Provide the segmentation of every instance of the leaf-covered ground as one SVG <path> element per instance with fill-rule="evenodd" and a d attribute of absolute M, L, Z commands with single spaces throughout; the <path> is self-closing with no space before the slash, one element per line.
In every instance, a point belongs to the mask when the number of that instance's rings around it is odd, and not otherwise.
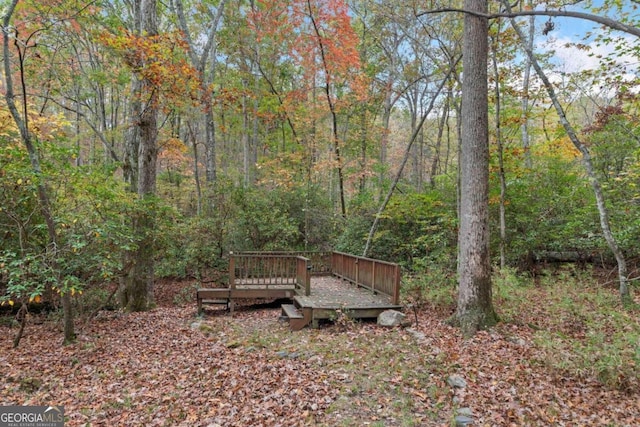
<path fill-rule="evenodd" d="M 636 376 L 612 385 L 585 373 L 553 363 L 551 347 L 540 342 L 540 331 L 547 327 L 560 328 L 564 325 L 550 324 L 539 301 L 529 301 L 531 310 L 525 313 L 507 313 L 508 321 L 467 341 L 444 322 L 448 313 L 425 308 L 409 317 L 419 322 L 408 329 L 384 329 L 370 323 L 353 323 L 342 318 L 317 330 L 289 331 L 287 325 L 278 321 L 278 307 L 241 308 L 233 317 L 211 309 L 203 319 L 196 318 L 195 303 L 187 301 L 176 307 L 181 295 L 193 295 L 188 284 L 166 284 L 158 291 L 160 308 L 144 313 L 101 312 L 93 321 L 78 323 L 78 342 L 62 347 L 60 327 L 55 321 L 32 318 L 18 350 L 10 347 L 17 328 L 0 327 L 0 405 L 64 405 L 69 426 L 91 425 L 96 426 L 168 425 L 195 426 L 454 426 L 456 414 L 469 415 L 477 426 L 640 426 L 640 394 Z M 453 388 L 447 380 L 458 375 L 467 385 Z M 569 323 L 566 334 L 580 327 Z M 557 351 L 568 351 L 559 345 Z"/>

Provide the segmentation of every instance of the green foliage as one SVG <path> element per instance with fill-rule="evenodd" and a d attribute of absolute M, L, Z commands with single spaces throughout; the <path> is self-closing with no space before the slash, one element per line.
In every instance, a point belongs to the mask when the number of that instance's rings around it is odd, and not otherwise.
<path fill-rule="evenodd" d="M 4 250 L 0 256 L 5 284 L 2 301 L 32 300 L 42 296 L 49 287 L 61 294 L 69 292 L 73 294 L 82 292 L 89 283 L 113 280 L 122 270 L 122 251 L 131 247 L 134 243 L 128 234 L 126 222 L 122 221 L 122 213 L 130 211 L 132 202 L 120 183 L 111 178 L 110 171 L 101 169 L 71 166 L 68 159 L 74 157 L 74 152 L 66 148 L 67 142 L 63 137 L 57 136 L 49 140 L 39 141 L 39 148 L 47 155 L 42 157 L 43 174 L 37 177 L 33 173 L 26 152 L 20 145 L 8 139 L 0 147 L 0 161 L 2 173 L 0 177 L 0 195 L 5 209 L 0 210 L 0 222 L 3 226 L 1 237 Z M 50 237 L 41 214 L 37 186 L 46 184 L 55 224 L 56 240 L 55 245 L 48 244 Z"/>
<path fill-rule="evenodd" d="M 621 106 L 603 108 L 596 116 L 596 122 L 586 130 L 594 165 L 598 173 L 607 200 L 612 228 L 619 244 L 628 254 L 635 255 L 637 242 L 640 238 L 640 216 L 636 207 L 640 201 L 640 190 L 638 183 L 640 176 L 640 119 L 637 115 L 627 114 Z"/>
<path fill-rule="evenodd" d="M 600 236 L 599 221 L 593 191 L 584 177 L 581 166 L 577 161 L 552 154 L 539 154 L 532 170 L 523 170 L 507 175 L 507 200 L 506 205 L 507 239 L 506 245 L 507 260 L 510 265 L 517 265 L 530 255 L 544 251 L 577 251 L 583 253 L 597 252 L 603 249 L 605 243 Z M 498 230 L 498 196 L 491 196 L 491 212 L 492 230 Z M 493 253 L 498 253 L 499 232 L 492 234 L 492 245 Z M 497 184 L 492 186 L 497 189 Z"/>
<path fill-rule="evenodd" d="M 407 303 L 415 305 L 419 307 L 426 304 L 444 310 L 451 311 L 455 306 L 457 291 L 457 277 L 455 269 L 436 268 L 422 269 L 410 275 L 405 275 L 401 289 L 401 299 Z"/>
<path fill-rule="evenodd" d="M 39 299 L 44 292 L 47 286 L 55 286 L 57 283 L 55 273 L 51 268 L 44 255 L 30 254 L 20 255 L 14 252 L 4 251 L 0 255 L 0 273 L 6 287 L 5 295 L 0 297 L 0 303 L 4 304 L 6 301 L 12 306 L 16 300 L 21 301 L 30 301 Z"/>
<path fill-rule="evenodd" d="M 105 309 L 112 310 L 116 308 L 117 301 L 113 297 L 113 291 L 103 285 L 97 284 L 88 287 L 80 294 L 76 294 L 74 301 L 74 308 L 79 316 L 89 316 L 96 313 L 97 310 Z"/>
<path fill-rule="evenodd" d="M 224 270 L 226 266 L 226 255 L 229 251 L 258 250 L 292 250 L 310 248 L 326 248 L 330 242 L 331 232 L 335 228 L 333 212 L 329 201 L 319 192 L 308 192 L 303 186 L 287 189 L 240 188 L 222 177 L 207 198 L 210 203 L 200 217 L 176 216 L 160 228 L 158 246 L 157 275 L 161 277 L 184 277 L 190 275 L 200 278 L 209 270 Z"/>
<path fill-rule="evenodd" d="M 333 245 L 334 249 L 341 252 L 359 255 L 363 253 L 370 229 L 377 211 L 377 202 L 373 193 L 369 192 L 361 192 L 350 201 L 349 212 L 348 216 L 341 221 L 340 234 L 336 237 Z"/>
<path fill-rule="evenodd" d="M 231 231 L 231 240 L 234 250 L 238 251 L 249 250 L 290 250 L 298 247 L 302 241 L 302 236 L 300 232 L 300 224 L 287 214 L 287 207 L 282 201 L 285 197 L 278 189 L 267 191 L 257 188 L 237 188 L 234 194 L 234 202 L 238 209 Z"/>
<path fill-rule="evenodd" d="M 158 255 L 156 265 L 156 276 L 161 277 L 175 277 L 182 278 L 192 275 L 198 278 L 202 278 L 208 269 L 215 269 L 224 268 L 222 256 L 225 243 L 224 238 L 224 231 L 219 226 L 219 217 L 195 217 L 193 218 L 180 218 L 175 222 L 168 224 L 160 233 L 162 242 L 158 249 Z"/>
<path fill-rule="evenodd" d="M 423 268 L 426 264 L 439 263 L 448 263 L 455 258 L 456 227 L 455 208 L 444 197 L 442 192 L 433 190 L 423 193 L 412 193 L 397 195 L 393 197 L 380 217 L 379 224 L 373 238 L 368 256 L 375 258 L 397 262 L 410 269 Z M 358 209 L 359 215 L 352 214 L 336 246 L 338 250 L 351 253 L 362 253 L 373 221 L 372 217 L 374 209 L 371 202 L 361 200 Z"/>

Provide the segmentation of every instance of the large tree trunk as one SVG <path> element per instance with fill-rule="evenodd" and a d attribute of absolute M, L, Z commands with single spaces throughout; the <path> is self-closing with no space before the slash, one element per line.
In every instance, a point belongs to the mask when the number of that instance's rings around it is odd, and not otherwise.
<path fill-rule="evenodd" d="M 139 137 L 137 190 L 139 199 L 142 205 L 132 220 L 133 233 L 136 238 L 137 248 L 129 254 L 129 261 L 131 265 L 124 280 L 124 286 L 121 293 L 121 303 L 127 311 L 139 311 L 146 310 L 153 301 L 154 263 L 154 253 L 153 248 L 155 216 L 153 207 L 149 202 L 155 194 L 156 186 L 156 167 L 158 151 L 157 140 L 157 130 L 158 96 L 152 82 L 143 78 L 140 82 L 140 92 L 133 95 L 141 103 L 140 114 L 136 123 Z M 155 0 L 138 0 L 135 5 L 140 7 L 140 34 L 146 37 L 152 38 L 157 35 L 157 13 Z"/>
<path fill-rule="evenodd" d="M 464 73 L 462 95 L 462 124 L 460 170 L 461 175 L 460 180 L 461 190 L 458 273 L 459 279 L 458 304 L 453 321 L 460 326 L 464 335 L 468 337 L 481 329 L 491 326 L 498 321 L 492 303 L 491 272 L 489 248 L 488 179 L 488 163 L 489 159 L 488 138 L 487 58 L 488 54 L 488 28 L 487 19 L 466 14 L 464 24 L 464 42 L 463 47 Z M 465 0 L 465 10 L 487 13 L 487 2 L 482 0 Z"/>
<path fill-rule="evenodd" d="M 138 189 L 138 154 L 140 142 L 140 132 L 139 127 L 135 125 L 138 121 L 141 114 L 141 103 L 139 98 L 141 91 L 141 82 L 138 78 L 133 78 L 131 84 L 131 90 L 132 96 L 129 105 L 129 121 L 130 125 L 125 134 L 125 143 L 122 166 L 123 170 L 123 177 L 128 186 L 130 192 L 137 193 Z"/>

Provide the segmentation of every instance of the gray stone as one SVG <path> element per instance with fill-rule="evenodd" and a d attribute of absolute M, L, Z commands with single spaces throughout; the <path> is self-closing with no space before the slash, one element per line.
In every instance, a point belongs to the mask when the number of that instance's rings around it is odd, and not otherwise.
<path fill-rule="evenodd" d="M 466 388 L 467 384 L 463 377 L 459 375 L 455 374 L 448 377 L 447 382 L 451 387 L 458 388 L 462 388 L 460 389 Z"/>
<path fill-rule="evenodd" d="M 467 407 L 457 408 L 457 415 L 465 416 L 468 417 L 472 417 L 473 415 L 473 413 L 471 409 Z"/>
<path fill-rule="evenodd" d="M 523 347 L 527 345 L 527 341 L 522 338 L 518 337 L 516 338 L 512 338 L 511 342 L 512 342 L 517 345 Z"/>
<path fill-rule="evenodd" d="M 386 327 L 394 327 L 404 325 L 406 320 L 406 316 L 405 314 L 395 310 L 387 310 L 379 314 L 377 321 L 378 325 Z"/>
<path fill-rule="evenodd" d="M 472 424 L 474 420 L 471 418 L 463 415 L 459 415 L 455 417 L 455 419 L 456 427 L 464 427 Z"/>
<path fill-rule="evenodd" d="M 412 328 L 407 328 L 406 331 L 410 334 L 420 343 L 426 342 L 427 340 L 426 335 L 422 332 Z"/>
<path fill-rule="evenodd" d="M 195 321 L 191 323 L 190 328 L 195 330 L 200 329 L 201 325 L 202 327 L 202 322 L 200 321 Z"/>

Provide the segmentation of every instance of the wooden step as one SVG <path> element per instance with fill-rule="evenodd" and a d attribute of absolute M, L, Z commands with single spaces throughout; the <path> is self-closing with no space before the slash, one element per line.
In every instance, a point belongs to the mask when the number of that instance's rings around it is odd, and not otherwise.
<path fill-rule="evenodd" d="M 282 304 L 281 309 L 282 307 L 282 314 L 290 319 L 300 319 L 304 317 L 302 313 L 292 304 Z"/>
<path fill-rule="evenodd" d="M 202 302 L 204 304 L 225 304 L 225 305 L 229 303 L 229 300 L 227 299 L 203 299 Z"/>
<path fill-rule="evenodd" d="M 215 289 L 199 288 L 196 293 L 198 312 L 200 316 L 203 312 L 203 304 L 213 304 L 226 305 L 228 309 L 231 309 L 229 289 L 213 288 Z"/>
<path fill-rule="evenodd" d="M 300 330 L 309 324 L 310 320 L 307 316 L 292 304 L 284 304 L 281 306 L 282 310 L 282 317 L 288 319 L 289 321 L 290 328 L 292 331 L 296 331 Z"/>

